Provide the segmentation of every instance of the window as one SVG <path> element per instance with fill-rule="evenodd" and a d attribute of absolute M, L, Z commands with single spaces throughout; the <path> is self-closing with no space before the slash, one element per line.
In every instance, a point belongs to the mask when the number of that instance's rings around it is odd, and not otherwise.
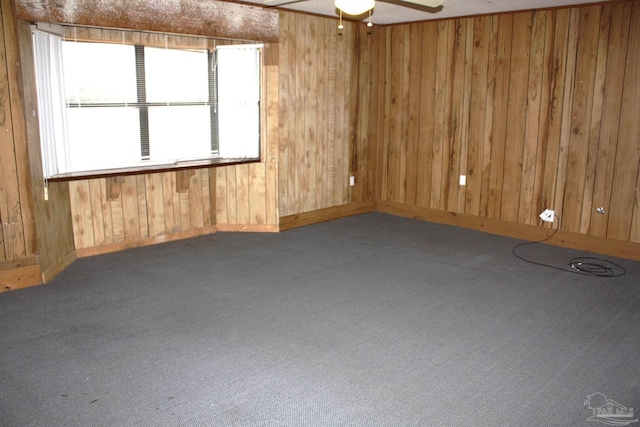
<path fill-rule="evenodd" d="M 132 43 L 103 43 L 68 40 L 36 30 L 34 35 L 44 163 L 46 177 L 69 173 L 157 165 L 173 165 L 192 160 L 219 159 L 258 159 L 260 135 L 260 45 L 222 45 L 214 49 L 198 48 L 183 49 L 163 48 Z"/>

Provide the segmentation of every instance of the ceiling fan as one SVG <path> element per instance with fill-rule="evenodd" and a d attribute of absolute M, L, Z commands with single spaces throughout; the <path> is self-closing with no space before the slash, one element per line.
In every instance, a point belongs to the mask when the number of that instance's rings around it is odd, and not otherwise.
<path fill-rule="evenodd" d="M 335 5 L 338 10 L 348 15 L 356 16 L 361 15 L 373 9 L 375 5 L 375 0 L 335 0 Z M 403 5 L 403 3 L 408 3 L 411 5 L 416 5 L 432 9 L 441 7 L 445 0 L 400 0 L 389 2 L 394 4 Z"/>
<path fill-rule="evenodd" d="M 352 16 L 358 16 L 363 15 L 368 12 L 371 16 L 371 11 L 375 6 L 375 0 L 335 0 L 335 6 L 342 18 L 342 13 Z M 422 10 L 437 11 L 441 9 L 444 2 L 444 0 L 378 0 L 388 3 Z M 269 5 L 271 7 L 279 7 L 309 0 L 290 0 L 281 3 Z"/>

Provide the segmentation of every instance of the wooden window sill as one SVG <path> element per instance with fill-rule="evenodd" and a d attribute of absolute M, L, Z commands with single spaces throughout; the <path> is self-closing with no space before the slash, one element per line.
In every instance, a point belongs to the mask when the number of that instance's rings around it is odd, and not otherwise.
<path fill-rule="evenodd" d="M 261 158 L 244 159 L 222 158 L 216 158 L 214 159 L 208 159 L 182 162 L 167 164 L 157 164 L 146 166 L 139 166 L 124 168 L 119 168 L 100 170 L 73 172 L 60 174 L 47 178 L 47 181 L 52 182 L 111 177 L 142 174 L 184 170 L 185 169 L 193 169 L 215 167 L 260 162 Z"/>

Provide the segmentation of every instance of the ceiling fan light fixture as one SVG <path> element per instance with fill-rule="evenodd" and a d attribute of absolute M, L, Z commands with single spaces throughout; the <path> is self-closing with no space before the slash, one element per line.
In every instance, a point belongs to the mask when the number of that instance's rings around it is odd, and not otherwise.
<path fill-rule="evenodd" d="M 335 7 L 340 10 L 346 14 L 351 15 L 360 15 L 374 8 L 375 4 L 375 0 L 335 0 Z"/>

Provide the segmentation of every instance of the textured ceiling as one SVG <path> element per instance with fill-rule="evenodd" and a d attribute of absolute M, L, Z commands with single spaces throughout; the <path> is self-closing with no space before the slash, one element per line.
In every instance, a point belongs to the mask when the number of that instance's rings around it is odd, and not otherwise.
<path fill-rule="evenodd" d="M 592 3 L 603 3 L 603 0 L 444 0 L 444 6 L 439 10 L 426 11 L 403 6 L 401 0 L 377 0 L 371 19 L 374 24 L 382 25 L 406 22 L 410 22 L 466 16 L 523 10 L 541 9 Z M 243 0 L 243 3 L 255 4 L 267 7 L 272 7 L 334 17 L 338 16 L 333 0 L 300 0 L 287 4 L 290 0 Z M 366 19 L 366 16 L 358 18 Z"/>

